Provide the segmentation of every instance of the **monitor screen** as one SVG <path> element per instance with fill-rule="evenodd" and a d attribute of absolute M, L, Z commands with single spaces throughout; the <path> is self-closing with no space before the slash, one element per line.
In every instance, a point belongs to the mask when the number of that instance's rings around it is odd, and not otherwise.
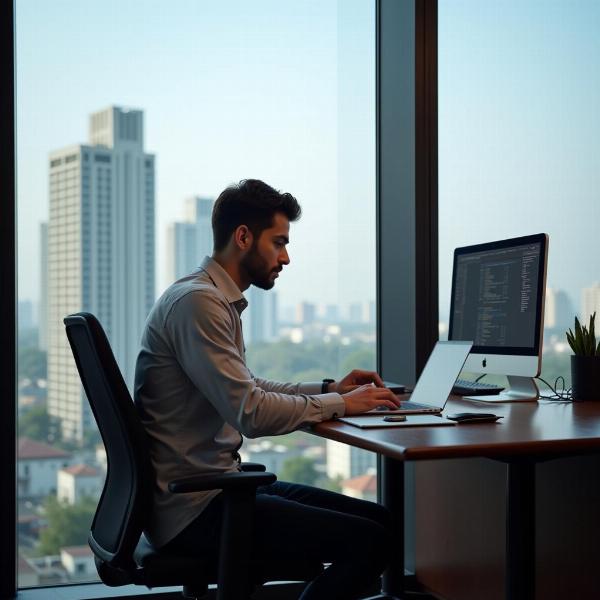
<path fill-rule="evenodd" d="M 473 354 L 503 354 L 537 356 L 540 351 L 544 298 L 547 240 L 545 233 L 455 249 L 450 314 L 449 339 L 473 341 Z"/>

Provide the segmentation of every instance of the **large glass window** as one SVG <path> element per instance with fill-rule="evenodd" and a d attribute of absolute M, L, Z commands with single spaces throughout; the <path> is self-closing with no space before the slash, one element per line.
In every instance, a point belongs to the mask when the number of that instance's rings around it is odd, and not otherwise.
<path fill-rule="evenodd" d="M 600 216 L 598 198 L 600 163 L 600 61 L 600 6 L 596 1 L 514 1 L 492 2 L 439 0 L 439 200 L 440 328 L 442 337 L 447 333 L 453 248 L 461 246 L 542 232 L 550 234 L 542 377 L 553 384 L 560 374 L 570 386 L 569 350 L 564 331 L 573 325 L 575 314 L 587 320 L 594 310 L 600 314 L 600 262 L 597 246 L 597 232 Z"/>
<path fill-rule="evenodd" d="M 270 293 L 250 288 L 244 322 L 248 359 L 253 372 L 266 378 L 293 381 L 339 377 L 353 367 L 375 368 L 375 9 L 373 0 L 175 2 L 109 1 L 93 4 L 67 0 L 61 3 L 20 0 L 16 3 L 19 322 L 19 425 L 18 490 L 19 585 L 24 586 L 88 580 L 97 576 L 85 541 L 106 468 L 106 459 L 65 339 L 62 317 L 86 309 L 100 317 L 127 383 L 131 384 L 139 336 L 148 308 L 173 279 L 192 270 L 211 249 L 210 212 L 214 199 L 226 185 L 244 178 L 258 178 L 297 197 L 303 207 L 303 218 L 291 227 L 290 264 Z M 300 433 L 245 443 L 245 458 L 262 462 L 282 478 L 313 483 L 367 498 L 375 496 L 374 455 L 325 444 L 315 437 Z"/>

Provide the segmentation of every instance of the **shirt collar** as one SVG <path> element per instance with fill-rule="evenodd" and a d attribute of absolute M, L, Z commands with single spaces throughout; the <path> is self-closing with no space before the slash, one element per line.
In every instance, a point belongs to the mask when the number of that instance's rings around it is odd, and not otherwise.
<path fill-rule="evenodd" d="M 201 263 L 200 268 L 208 273 L 214 283 L 225 296 L 228 302 L 234 306 L 239 314 L 248 306 L 248 302 L 234 281 L 221 265 L 211 257 L 206 256 Z"/>

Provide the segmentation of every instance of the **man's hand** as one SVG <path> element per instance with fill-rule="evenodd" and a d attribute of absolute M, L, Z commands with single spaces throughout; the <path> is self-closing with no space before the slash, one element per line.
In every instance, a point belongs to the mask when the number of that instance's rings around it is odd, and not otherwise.
<path fill-rule="evenodd" d="M 383 381 L 376 372 L 355 369 L 339 381 L 329 384 L 329 392 L 336 392 L 342 395 L 347 393 L 362 385 L 373 383 L 376 387 L 383 388 L 384 386 Z"/>
<path fill-rule="evenodd" d="M 397 409 L 400 405 L 400 399 L 388 389 L 384 387 L 378 387 L 371 383 L 357 387 L 342 395 L 345 405 L 345 414 L 349 416 L 363 413 L 381 406 L 385 406 L 391 409 Z"/>

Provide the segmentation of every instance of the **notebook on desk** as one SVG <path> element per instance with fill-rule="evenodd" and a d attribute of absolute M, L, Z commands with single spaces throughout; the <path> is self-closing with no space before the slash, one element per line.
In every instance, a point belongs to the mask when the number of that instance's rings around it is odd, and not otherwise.
<path fill-rule="evenodd" d="M 375 415 L 371 414 L 367 414 L 340 418 L 338 420 L 351 425 L 361 428 L 377 428 L 400 427 L 431 426 L 435 426 L 456 425 L 457 423 L 441 416 L 436 415 L 416 414 L 407 416 L 405 421 L 397 422 L 388 422 L 384 420 L 384 416 L 379 414 Z"/>

